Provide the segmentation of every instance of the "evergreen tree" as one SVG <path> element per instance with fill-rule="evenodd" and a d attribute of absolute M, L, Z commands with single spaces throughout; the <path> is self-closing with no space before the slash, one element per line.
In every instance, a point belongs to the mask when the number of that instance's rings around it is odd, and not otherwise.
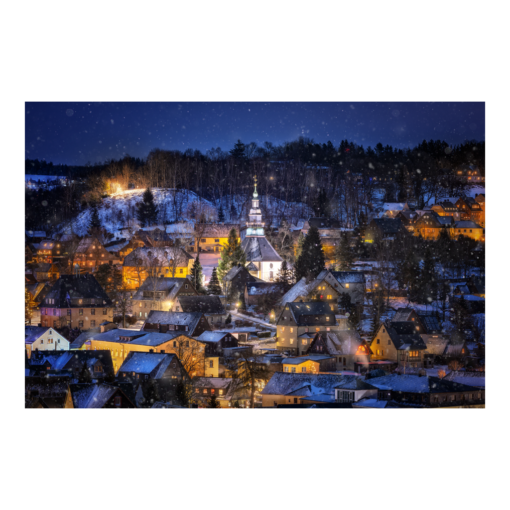
<path fill-rule="evenodd" d="M 277 275 L 276 282 L 283 284 L 284 292 L 286 292 L 290 289 L 292 285 L 292 281 L 293 277 L 292 272 L 288 267 L 287 261 L 283 260 L 280 270 Z"/>
<path fill-rule="evenodd" d="M 302 251 L 294 266 L 296 281 L 300 281 L 304 277 L 309 276 L 315 278 L 325 267 L 325 259 L 319 232 L 317 228 L 311 227 L 305 237 L 303 244 Z"/>
<path fill-rule="evenodd" d="M 203 278 L 202 267 L 199 259 L 199 255 L 198 253 L 190 272 L 190 280 L 195 288 L 200 294 L 204 292 L 202 281 L 203 283 Z"/>
<path fill-rule="evenodd" d="M 354 251 L 351 246 L 351 241 L 350 236 L 346 233 L 342 233 L 340 242 L 335 246 L 335 254 L 336 264 L 337 270 L 342 271 L 349 271 L 352 269 L 352 265 L 355 259 Z"/>
<path fill-rule="evenodd" d="M 94 275 L 96 279 L 101 286 L 109 295 L 116 292 L 121 287 L 122 283 L 122 274 L 117 267 L 112 265 L 106 264 L 101 264 Z"/>
<path fill-rule="evenodd" d="M 241 141 L 242 140 L 238 140 L 233 149 L 229 151 L 232 156 L 233 157 L 237 159 L 243 160 L 246 159 L 245 151 L 246 149 L 245 143 L 244 145 Z"/>
<path fill-rule="evenodd" d="M 213 267 L 212 275 L 208 285 L 208 294 L 211 295 L 221 295 L 222 291 L 219 280 L 217 275 L 217 271 L 216 266 L 214 269 Z"/>
<path fill-rule="evenodd" d="M 221 252 L 221 258 L 218 265 L 218 278 L 222 281 L 224 277 L 232 267 L 239 265 L 246 266 L 246 256 L 241 248 L 241 244 L 236 232 L 235 228 L 232 228 L 229 233 L 227 244 Z"/>
<path fill-rule="evenodd" d="M 218 222 L 223 223 L 225 222 L 225 217 L 222 205 L 220 204 L 219 210 L 218 213 Z"/>
<path fill-rule="evenodd" d="M 152 192 L 149 187 L 148 187 L 144 193 L 141 201 L 138 205 L 137 214 L 137 218 L 140 222 L 143 227 L 152 225 L 157 222 L 158 209 L 154 201 L 154 197 Z"/>
<path fill-rule="evenodd" d="M 397 268 L 396 277 L 400 288 L 407 288 L 410 300 L 413 301 L 417 298 L 418 288 L 420 280 L 420 268 L 419 261 L 415 252 L 411 249 L 408 249 L 404 255 L 403 259 L 397 263 Z"/>
<path fill-rule="evenodd" d="M 236 219 L 237 219 L 238 213 L 236 208 L 234 204 L 232 202 L 230 209 L 230 220 L 233 221 Z"/>
<path fill-rule="evenodd" d="M 232 322 L 232 317 L 230 313 L 229 313 L 225 321 L 225 324 L 231 324 Z"/>
<path fill-rule="evenodd" d="M 426 248 L 423 264 L 418 284 L 419 286 L 419 295 L 422 303 L 430 304 L 437 299 L 438 290 L 439 286 L 438 282 L 439 278 L 438 274 L 435 268 L 435 263 L 430 248 Z"/>
<path fill-rule="evenodd" d="M 32 314 L 32 310 L 30 306 L 30 295 L 27 288 L 25 286 L 25 321 L 26 323 L 31 324 Z"/>
<path fill-rule="evenodd" d="M 92 382 L 92 378 L 89 369 L 88 369 L 86 361 L 84 361 L 80 373 L 78 377 L 78 382 L 81 383 L 90 383 Z"/>
<path fill-rule="evenodd" d="M 318 193 L 314 201 L 313 208 L 318 218 L 319 217 L 324 217 L 328 218 L 330 209 L 329 200 L 327 196 L 326 190 L 324 189 L 319 189 Z"/>
<path fill-rule="evenodd" d="M 97 232 L 101 229 L 101 222 L 99 217 L 98 210 L 96 206 L 92 207 L 92 208 L 88 231 L 89 235 L 93 235 L 98 233 Z"/>

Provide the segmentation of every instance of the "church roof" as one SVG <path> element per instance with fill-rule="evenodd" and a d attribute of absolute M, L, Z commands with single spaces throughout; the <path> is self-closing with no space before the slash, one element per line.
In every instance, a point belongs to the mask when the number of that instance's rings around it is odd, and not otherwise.
<path fill-rule="evenodd" d="M 260 262 L 258 261 L 267 262 L 279 262 L 283 260 L 278 254 L 265 237 L 246 237 L 242 242 L 241 247 L 246 256 L 246 260 L 249 262 L 253 261 Z"/>

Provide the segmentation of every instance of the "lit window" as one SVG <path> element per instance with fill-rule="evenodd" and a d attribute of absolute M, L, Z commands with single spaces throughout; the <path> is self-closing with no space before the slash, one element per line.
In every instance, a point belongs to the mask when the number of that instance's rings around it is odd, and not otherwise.
<path fill-rule="evenodd" d="M 347 282 L 346 287 L 347 288 L 349 288 L 349 284 Z"/>

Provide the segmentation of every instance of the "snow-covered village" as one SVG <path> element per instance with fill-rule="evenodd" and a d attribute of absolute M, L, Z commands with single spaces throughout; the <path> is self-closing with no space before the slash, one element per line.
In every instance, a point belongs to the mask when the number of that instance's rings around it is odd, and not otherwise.
<path fill-rule="evenodd" d="M 410 144 L 361 141 L 357 136 L 326 140 L 305 131 L 287 142 L 235 140 L 227 147 L 175 149 L 162 142 L 138 156 L 125 146 L 118 155 L 80 164 L 79 159 L 25 157 L 25 408 L 375 408 L 485 408 L 485 140 L 423 139 Z M 67 123 L 79 117 L 81 107 L 64 109 Z M 388 105 L 388 118 L 396 120 L 404 111 Z M 345 104 L 348 115 L 361 115 L 361 107 Z M 31 115 L 37 115 L 37 105 L 26 103 Z M 95 107 L 83 103 L 84 114 Z"/>

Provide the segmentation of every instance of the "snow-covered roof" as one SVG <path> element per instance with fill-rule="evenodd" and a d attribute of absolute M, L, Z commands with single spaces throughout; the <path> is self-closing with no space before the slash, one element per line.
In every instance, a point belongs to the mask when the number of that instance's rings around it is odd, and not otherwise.
<path fill-rule="evenodd" d="M 311 395 L 324 394 L 333 394 L 335 386 L 343 380 L 345 376 L 333 374 L 319 374 L 275 372 L 263 390 L 261 394 L 269 395 L 273 394 L 278 395 L 287 395 L 307 386 L 309 386 Z"/>
<path fill-rule="evenodd" d="M 130 352 L 128 356 L 120 368 L 118 372 L 129 372 L 137 374 L 150 374 L 157 369 L 157 371 L 153 378 L 159 379 L 175 357 L 174 354 L 138 352 Z"/>
<path fill-rule="evenodd" d="M 170 331 L 167 333 L 161 333 L 155 332 L 147 333 L 142 336 L 137 338 L 130 342 L 130 346 L 131 345 L 158 346 L 167 342 L 179 336 L 183 336 L 183 331 Z"/>
<path fill-rule="evenodd" d="M 133 296 L 133 300 L 140 300 L 149 299 L 153 300 L 155 298 L 148 298 L 144 297 L 144 291 L 157 292 L 165 292 L 165 299 L 172 300 L 177 294 L 184 284 L 188 284 L 191 289 L 192 286 L 191 281 L 187 278 L 156 277 L 148 277 L 138 289 Z"/>
<path fill-rule="evenodd" d="M 482 229 L 482 227 L 478 225 L 474 222 L 469 220 L 462 220 L 464 221 L 459 221 L 454 224 L 454 228 L 458 229 L 459 228 L 479 229 Z"/>
<path fill-rule="evenodd" d="M 363 341 L 356 330 L 339 330 L 341 331 L 320 332 L 321 336 L 325 339 L 328 352 L 333 356 L 344 355 L 355 355 Z"/>
<path fill-rule="evenodd" d="M 311 361 L 318 362 L 329 359 L 332 359 L 332 357 L 328 355 L 306 355 L 308 356 L 293 357 L 285 358 L 282 362 L 283 364 L 298 365 Z"/>
<path fill-rule="evenodd" d="M 119 388 L 105 384 L 91 384 L 81 385 L 71 385 L 71 389 L 74 408 L 102 408 Z"/>
<path fill-rule="evenodd" d="M 176 260 L 178 266 L 184 267 L 188 267 L 188 261 L 194 258 L 181 248 L 167 247 L 138 247 L 126 256 L 123 262 L 123 266 L 128 267 L 135 267 L 139 266 L 148 267 L 168 267 L 172 265 L 171 261 Z"/>
<path fill-rule="evenodd" d="M 201 335 L 196 338 L 201 341 L 215 343 L 219 342 L 229 333 L 225 332 L 211 331 L 206 331 L 201 334 Z"/>
<path fill-rule="evenodd" d="M 463 384 L 458 383 L 435 377 L 412 375 L 404 375 L 392 374 L 382 377 L 372 378 L 369 380 L 371 385 L 383 390 L 388 390 L 413 393 L 443 393 L 461 391 L 469 391 L 474 389 L 473 387 Z"/>
<path fill-rule="evenodd" d="M 266 262 L 280 262 L 283 260 L 280 256 L 267 240 L 265 237 L 245 237 L 241 244 L 241 248 L 246 255 L 246 260 L 256 262 L 262 261 Z"/>
<path fill-rule="evenodd" d="M 462 384 L 466 384 L 473 387 L 481 388 L 485 388 L 485 372 L 479 372 L 457 371 L 452 371 L 444 377 L 444 381 L 445 380 L 451 381 Z"/>
<path fill-rule="evenodd" d="M 194 377 L 192 381 L 194 388 L 208 388 L 223 389 L 227 389 L 232 382 L 232 378 L 207 377 Z"/>

